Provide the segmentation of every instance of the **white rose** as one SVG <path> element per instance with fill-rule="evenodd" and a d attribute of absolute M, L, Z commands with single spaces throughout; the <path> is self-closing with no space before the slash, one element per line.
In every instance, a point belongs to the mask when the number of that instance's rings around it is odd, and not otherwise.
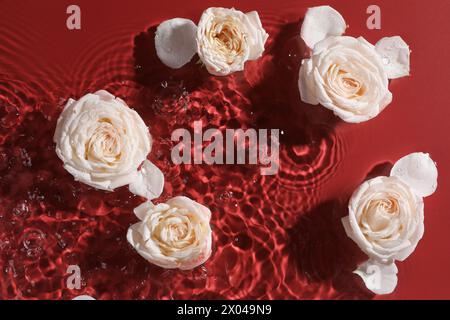
<path fill-rule="evenodd" d="M 236 71 L 240 71 L 244 69 L 244 65 L 247 60 L 254 60 L 260 57 L 264 50 L 264 46 L 268 36 L 262 26 L 258 13 L 254 11 L 245 14 L 242 12 L 234 9 L 216 8 L 207 8 L 202 15 L 197 30 L 197 49 L 199 57 L 203 62 L 210 73 L 216 75 L 227 75 Z"/>
<path fill-rule="evenodd" d="M 399 160 L 394 166 L 389 177 L 377 177 L 363 183 L 353 194 L 349 203 L 349 215 L 342 220 L 346 233 L 369 257 L 369 261 L 360 266 L 355 272 L 361 276 L 371 290 L 380 294 L 391 293 L 394 289 L 397 282 L 395 260 L 403 261 L 413 252 L 424 233 L 424 205 L 422 197 L 432 194 L 436 190 L 437 184 L 437 170 L 435 164 L 427 154 L 419 153 L 413 153 Z M 369 287 L 368 277 L 374 275 L 367 272 L 371 269 L 378 270 L 379 274 L 379 287 Z"/>
<path fill-rule="evenodd" d="M 424 212 L 423 199 L 415 194 L 410 187 L 395 177 L 377 177 L 364 183 L 354 192 L 349 204 L 349 216 L 345 225 L 348 229 L 347 233 L 369 257 L 384 263 L 390 263 L 396 260 L 402 261 L 410 255 L 423 235 L 424 229 Z"/>
<path fill-rule="evenodd" d="M 98 189 L 111 191 L 118 187 L 129 185 L 131 190 L 150 199 L 159 196 L 163 188 L 164 179 L 160 170 L 146 159 L 151 149 L 152 140 L 147 127 L 137 112 L 129 108 L 123 100 L 116 98 L 106 91 L 102 90 L 92 94 L 87 94 L 77 101 L 69 99 L 57 122 L 54 138 L 57 156 L 64 162 L 64 167 L 75 179 Z M 144 162 L 143 170 L 138 171 L 139 166 Z"/>
<path fill-rule="evenodd" d="M 212 232 L 209 224 L 211 215 L 210 210 L 204 206 L 186 197 L 179 196 L 169 200 L 165 203 L 154 205 L 150 202 L 143 203 L 134 210 L 135 214 L 141 221 L 133 225 L 128 229 L 127 238 L 129 242 L 138 253 L 145 259 L 154 264 L 164 268 L 178 268 L 184 270 L 192 269 L 202 264 L 210 257 L 211 253 Z"/>
<path fill-rule="evenodd" d="M 311 104 L 320 104 L 331 110 L 339 117 L 347 122 L 357 123 L 366 121 L 378 115 L 392 100 L 392 95 L 388 88 L 389 81 L 380 56 L 376 51 L 374 46 L 369 43 L 362 37 L 358 38 L 343 36 L 331 36 L 315 44 L 311 58 L 304 60 L 300 69 L 299 86 L 302 101 Z"/>

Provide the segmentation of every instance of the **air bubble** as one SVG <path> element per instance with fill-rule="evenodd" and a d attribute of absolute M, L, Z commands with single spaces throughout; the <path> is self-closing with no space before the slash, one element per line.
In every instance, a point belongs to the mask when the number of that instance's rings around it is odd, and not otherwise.
<path fill-rule="evenodd" d="M 22 160 L 22 164 L 26 167 L 30 167 L 32 166 L 32 162 L 31 158 L 26 150 L 27 149 L 21 148 L 20 151 L 20 155 Z"/>
<path fill-rule="evenodd" d="M 26 252 L 27 257 L 32 258 L 38 258 L 43 253 L 44 249 L 46 236 L 44 232 L 39 229 L 29 229 L 24 233 L 22 243 L 24 248 Z"/>
<path fill-rule="evenodd" d="M 30 209 L 27 201 L 25 200 L 20 202 L 13 208 L 12 212 L 15 216 L 26 217 L 30 213 Z"/>

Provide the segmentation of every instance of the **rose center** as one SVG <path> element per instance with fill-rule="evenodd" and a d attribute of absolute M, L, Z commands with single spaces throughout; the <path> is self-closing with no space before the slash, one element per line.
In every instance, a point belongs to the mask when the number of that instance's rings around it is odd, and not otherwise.
<path fill-rule="evenodd" d="M 244 37 L 239 30 L 233 23 L 232 21 L 223 21 L 225 22 L 218 23 L 212 28 L 213 32 L 212 31 L 211 37 L 218 51 L 222 53 L 224 57 L 226 57 L 228 65 L 229 64 L 233 63 L 235 56 L 241 54 L 243 50 L 243 41 Z"/>
<path fill-rule="evenodd" d="M 160 221 L 155 229 L 154 235 L 154 239 L 159 243 L 160 247 L 164 252 L 168 252 L 179 249 L 182 249 L 190 245 L 194 241 L 195 235 L 193 230 L 190 226 L 190 222 L 189 217 L 185 216 L 171 216 L 173 215 L 165 217 Z"/>
<path fill-rule="evenodd" d="M 88 160 L 95 160 L 110 164 L 120 159 L 121 155 L 121 136 L 118 129 L 113 125 L 109 119 L 100 119 L 97 127 L 87 143 L 85 149 L 85 158 Z"/>
<path fill-rule="evenodd" d="M 354 99 L 360 97 L 364 94 L 364 87 L 361 81 L 356 78 L 352 73 L 345 70 L 340 66 L 336 64 L 332 64 L 329 68 L 327 74 L 327 86 L 330 92 L 340 97 L 344 97 L 350 99 Z"/>
<path fill-rule="evenodd" d="M 368 205 L 362 217 L 362 222 L 370 227 L 370 231 L 375 232 L 379 232 L 382 230 L 388 229 L 392 222 L 399 213 L 399 205 L 397 199 L 391 198 L 385 199 L 379 199 L 371 200 Z M 365 228 L 362 226 L 363 230 Z"/>

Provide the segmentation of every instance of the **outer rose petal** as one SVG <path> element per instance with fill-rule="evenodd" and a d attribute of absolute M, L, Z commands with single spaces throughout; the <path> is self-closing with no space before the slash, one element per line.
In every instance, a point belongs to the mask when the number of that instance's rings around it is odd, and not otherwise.
<path fill-rule="evenodd" d="M 301 100 L 306 103 L 314 105 L 317 105 L 319 102 L 317 98 L 315 90 L 314 75 L 314 70 L 313 65 L 311 59 L 304 59 L 300 68 L 299 81 L 298 83 L 301 97 Z"/>
<path fill-rule="evenodd" d="M 169 210 L 170 206 L 164 203 L 162 203 L 155 205 L 150 201 L 146 201 L 134 209 L 134 213 L 139 220 L 144 221 L 149 212 L 162 211 Z"/>
<path fill-rule="evenodd" d="M 197 51 L 196 42 L 196 37 L 197 27 L 194 22 L 188 19 L 178 18 L 163 21 L 157 28 L 155 36 L 155 46 L 157 55 L 164 64 L 171 68 L 176 69 L 182 67 L 190 61 Z"/>
<path fill-rule="evenodd" d="M 436 165 L 427 153 L 412 153 L 402 158 L 396 162 L 391 171 L 391 176 L 395 176 L 406 183 L 408 185 L 421 197 L 426 197 L 434 193 L 437 187 L 437 181 L 438 173 Z"/>
<path fill-rule="evenodd" d="M 255 60 L 262 56 L 265 48 L 264 47 L 265 43 L 269 36 L 263 27 L 259 16 L 257 11 L 252 11 L 245 14 L 249 20 L 250 24 L 254 27 L 251 30 L 253 34 L 252 40 L 250 46 L 249 60 Z"/>
<path fill-rule="evenodd" d="M 389 78 L 389 79 L 393 79 L 402 77 L 410 75 L 410 51 L 409 47 L 400 36 L 395 36 L 393 37 L 386 37 L 379 40 L 376 45 L 376 50 L 382 58 L 384 65 L 385 70 Z"/>
<path fill-rule="evenodd" d="M 344 33 L 347 26 L 345 20 L 338 11 L 329 6 L 320 6 L 318 7 L 309 8 L 306 13 L 300 32 L 301 37 L 309 48 L 313 49 L 316 43 L 330 36 L 340 36 Z"/>
<path fill-rule="evenodd" d="M 150 200 L 158 198 L 161 194 L 163 190 L 164 186 L 164 176 L 160 169 L 148 160 L 145 160 L 141 168 L 137 173 L 133 181 L 129 185 L 129 189 L 133 194 L 141 196 L 146 198 Z"/>
<path fill-rule="evenodd" d="M 206 207 L 184 196 L 177 196 L 167 201 L 168 206 L 173 206 L 181 208 L 185 208 L 192 212 L 198 212 L 202 214 L 205 218 L 209 220 L 211 216 L 211 211 Z"/>
<path fill-rule="evenodd" d="M 419 213 L 420 220 L 418 224 L 417 229 L 414 234 L 411 238 L 410 241 L 410 245 L 397 253 L 395 259 L 399 261 L 403 261 L 407 258 L 413 253 L 417 246 L 419 242 L 422 238 L 424 234 L 424 207 L 423 198 L 419 197 L 417 206 L 417 210 Z"/>
<path fill-rule="evenodd" d="M 394 263 L 390 264 L 381 264 L 373 260 L 369 260 L 364 263 L 358 266 L 354 273 L 360 276 L 363 280 L 365 284 L 368 289 L 376 294 L 382 295 L 392 293 L 395 289 L 397 285 L 397 277 L 398 269 Z"/>

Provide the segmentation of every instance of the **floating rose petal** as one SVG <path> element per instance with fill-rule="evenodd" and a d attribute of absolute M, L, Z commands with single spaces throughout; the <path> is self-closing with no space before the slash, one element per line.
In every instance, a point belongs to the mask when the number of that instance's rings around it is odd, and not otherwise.
<path fill-rule="evenodd" d="M 129 184 L 129 189 L 133 194 L 141 196 L 146 198 L 150 200 L 157 198 L 161 195 L 164 187 L 164 176 L 160 169 L 151 162 L 147 160 L 145 160 L 141 168 L 137 173 L 136 177 L 133 182 Z"/>
<path fill-rule="evenodd" d="M 426 197 L 434 193 L 437 187 L 437 180 L 438 174 L 436 165 L 429 155 L 424 153 L 413 153 L 402 158 L 396 162 L 391 171 L 391 176 L 396 176 L 411 187 L 419 196 Z"/>
<path fill-rule="evenodd" d="M 341 14 L 331 7 L 329 6 L 321 6 L 317 7 L 309 8 L 306 13 L 300 32 L 301 37 L 309 48 L 313 49 L 316 43 L 330 36 L 338 36 L 343 35 L 347 27 L 345 21 Z"/>
<path fill-rule="evenodd" d="M 376 45 L 376 51 L 381 55 L 384 67 L 389 79 L 393 79 L 402 77 L 410 75 L 410 51 L 409 47 L 400 36 L 396 36 L 392 37 L 386 37 L 379 40 Z"/>
<path fill-rule="evenodd" d="M 81 295 L 79 296 L 75 297 L 71 300 L 96 300 L 96 299 L 88 295 Z"/>
<path fill-rule="evenodd" d="M 155 36 L 155 46 L 157 54 L 161 61 L 170 68 L 176 69 L 182 67 L 190 61 L 197 51 L 196 38 L 197 27 L 194 22 L 188 19 L 178 18 L 163 21 L 157 28 Z"/>
<path fill-rule="evenodd" d="M 365 284 L 368 289 L 376 294 L 389 294 L 393 292 L 397 285 L 397 277 L 398 269 L 394 263 L 390 264 L 382 264 L 377 262 L 373 260 L 369 260 L 364 263 L 358 266 L 354 273 L 360 276 L 363 280 Z"/>

